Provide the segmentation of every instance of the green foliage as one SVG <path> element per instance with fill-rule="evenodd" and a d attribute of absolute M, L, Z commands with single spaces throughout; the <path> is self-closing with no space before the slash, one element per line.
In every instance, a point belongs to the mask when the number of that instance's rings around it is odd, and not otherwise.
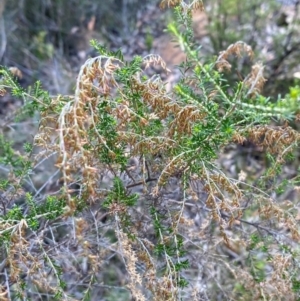
<path fill-rule="evenodd" d="M 31 51 L 35 54 L 38 59 L 43 60 L 50 59 L 52 58 L 54 53 L 54 49 L 53 44 L 49 43 L 47 43 L 45 39 L 47 34 L 47 32 L 45 31 L 41 31 L 36 34 L 38 35 L 33 36 L 33 39 L 31 47 Z"/>
<path fill-rule="evenodd" d="M 155 246 L 154 253 L 159 257 L 163 257 L 168 258 L 166 264 L 165 274 L 167 275 L 170 273 L 175 272 L 176 276 L 177 285 L 182 288 L 188 286 L 188 281 L 179 275 L 184 270 L 189 268 L 189 260 L 185 260 L 181 259 L 186 253 L 183 243 L 184 242 L 183 237 L 177 234 L 173 234 L 174 230 L 173 227 L 165 228 L 162 221 L 164 218 L 163 214 L 158 213 L 156 209 L 153 207 L 149 210 L 152 217 L 157 241 Z"/>
<path fill-rule="evenodd" d="M 12 172 L 18 177 L 21 178 L 25 176 L 31 171 L 32 167 L 32 163 L 30 159 L 25 156 L 23 156 L 16 152 L 15 151 L 12 145 L 12 142 L 6 140 L 4 136 L 0 134 L 0 152 L 1 156 L 0 159 L 0 163 L 10 167 L 12 168 Z"/>
<path fill-rule="evenodd" d="M 97 40 L 93 39 L 92 39 L 90 43 L 93 48 L 101 55 L 103 55 L 117 58 L 118 59 L 121 61 L 124 61 L 123 53 L 122 53 L 121 49 L 120 49 L 116 51 L 110 51 L 105 47 L 98 42 Z"/>
<path fill-rule="evenodd" d="M 38 230 L 41 219 L 45 218 L 50 221 L 55 219 L 61 216 L 64 211 L 65 202 L 57 199 L 56 197 L 47 196 L 45 202 L 37 205 L 31 194 L 27 193 L 25 197 L 28 209 L 25 215 L 21 206 L 16 205 L 7 211 L 7 213 L 1 217 L 0 216 L 0 221 L 7 221 L 12 222 L 16 224 L 21 221 L 24 220 L 30 229 L 34 230 Z M 10 239 L 10 237 L 6 235 L 6 239 L 2 238 L 5 240 Z"/>
<path fill-rule="evenodd" d="M 120 178 L 116 177 L 115 179 L 114 177 L 114 183 L 113 188 L 109 193 L 106 199 L 103 203 L 104 208 L 110 208 L 108 207 L 114 204 L 114 203 L 127 206 L 133 206 L 137 203 L 138 195 L 136 194 L 128 194 L 128 191 L 126 190 L 122 181 Z"/>
<path fill-rule="evenodd" d="M 106 148 L 100 149 L 99 154 L 99 159 L 103 162 L 108 164 L 115 163 L 120 164 L 123 169 L 127 161 L 126 157 L 124 157 L 124 150 L 125 146 L 117 144 L 116 122 L 114 118 L 107 113 L 107 109 L 109 105 L 105 100 L 103 103 L 99 104 L 99 115 L 101 122 L 98 123 L 96 129 L 99 134 L 106 137 Z M 90 135 L 93 136 L 93 132 L 91 131 Z"/>
<path fill-rule="evenodd" d="M 152 48 L 153 44 L 153 40 L 154 40 L 153 34 L 151 34 L 150 29 L 148 29 L 146 34 L 145 41 L 145 45 L 147 49 L 148 52 L 150 52 Z"/>

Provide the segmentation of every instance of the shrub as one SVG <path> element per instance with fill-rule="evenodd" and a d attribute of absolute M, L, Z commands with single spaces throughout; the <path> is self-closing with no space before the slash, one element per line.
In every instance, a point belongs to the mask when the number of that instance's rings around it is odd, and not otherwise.
<path fill-rule="evenodd" d="M 26 143 L 23 154 L 15 152 L 9 142 L 1 139 L 2 162 L 9 170 L 9 176 L 1 181 L 2 199 L 0 226 L 2 299 L 55 300 L 129 300 L 128 292 L 137 300 L 251 300 L 288 300 L 296 300 L 299 292 L 297 204 L 287 199 L 286 193 L 297 187 L 298 175 L 283 176 L 286 167 L 295 162 L 294 152 L 300 135 L 288 124 L 297 118 L 298 105 L 295 97 L 274 100 L 260 95 L 265 81 L 262 64 L 254 63 L 248 76 L 234 85 L 227 85 L 225 70 L 232 71 L 228 56 L 253 58 L 252 47 L 239 40 L 220 53 L 217 59 L 204 62 L 201 57 L 201 48 L 194 45 L 190 19 L 194 9 L 203 9 L 202 1 L 194 1 L 189 4 L 174 0 L 163 0 L 160 7 L 173 6 L 177 17 L 177 22 L 169 25 L 169 29 L 187 55 L 187 61 L 180 66 L 181 79 L 168 94 L 159 75 L 147 76 L 147 69 L 154 65 L 169 73 L 161 57 L 151 54 L 143 58 L 138 56 L 129 61 L 124 60 L 121 51 L 113 52 L 92 41 L 100 55 L 87 60 L 80 69 L 74 95 L 51 97 L 38 82 L 28 92 L 18 86 L 9 70 L 1 68 L 1 94 L 8 90 L 25 100 L 24 110 L 29 114 L 37 110 L 40 114 L 39 132 L 34 139 L 34 145 Z M 39 162 L 52 155 L 57 155 L 56 165 L 60 173 L 60 189 L 52 194 L 37 192 L 25 192 L 24 181 L 29 180 Z M 248 143 L 254 144 L 267 154 L 260 175 L 251 176 L 234 161 L 235 172 L 222 166 L 230 147 L 241 147 Z M 37 146 L 42 150 L 33 156 L 34 150 Z"/>
<path fill-rule="evenodd" d="M 293 75 L 298 64 L 299 58 L 299 38 L 296 32 L 299 31 L 299 5 L 298 1 L 285 1 L 273 0 L 266 2 L 255 0 L 244 2 L 228 0 L 222 1 L 214 1 L 209 1 L 206 14 L 208 19 L 207 33 L 210 42 L 211 54 L 217 53 L 236 41 L 241 40 L 250 45 L 255 53 L 258 59 L 263 60 L 266 66 L 265 71 L 268 77 L 264 93 L 275 95 L 278 93 L 287 93 L 289 85 L 293 84 L 294 79 Z M 245 58 L 234 64 L 236 71 L 232 73 L 230 80 L 233 82 L 244 76 L 245 72 L 249 66 L 249 60 Z"/>

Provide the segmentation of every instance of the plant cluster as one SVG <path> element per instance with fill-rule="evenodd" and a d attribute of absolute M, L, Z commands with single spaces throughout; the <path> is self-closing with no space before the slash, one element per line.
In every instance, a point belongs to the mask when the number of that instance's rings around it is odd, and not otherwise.
<path fill-rule="evenodd" d="M 298 1 L 287 1 L 273 0 L 266 2 L 255 0 L 244 2 L 228 0 L 224 1 L 215 0 L 208 3 L 207 8 L 207 35 L 209 38 L 209 43 L 206 51 L 212 54 L 221 51 L 229 45 L 234 43 L 238 40 L 242 40 L 251 46 L 257 57 L 265 62 L 265 73 L 268 77 L 264 93 L 275 95 L 279 93 L 287 93 L 289 85 L 293 85 L 294 79 L 294 73 L 298 71 L 299 51 L 300 40 L 297 34 L 300 25 L 299 21 L 300 7 Z M 235 81 L 245 76 L 245 72 L 250 66 L 248 58 L 244 58 L 238 62 L 234 62 L 234 66 L 237 71 L 232 73 L 230 80 Z"/>
<path fill-rule="evenodd" d="M 110 299 L 107 290 L 118 290 L 117 300 L 128 300 L 128 291 L 135 300 L 289 300 L 298 300 L 300 287 L 298 242 L 300 237 L 296 202 L 281 198 L 282 194 L 293 189 L 298 192 L 298 174 L 288 179 L 281 176 L 288 163 L 296 162 L 295 153 L 300 135 L 290 124 L 297 120 L 299 93 L 275 100 L 261 95 L 265 81 L 262 64 L 254 63 L 249 74 L 241 81 L 229 86 L 226 78 L 231 69 L 229 58 L 234 57 L 237 61 L 246 56 L 252 60 L 254 55 L 251 46 L 240 41 L 231 45 L 215 59 L 203 61 L 200 48 L 194 45 L 191 16 L 194 10 L 203 8 L 203 1 L 162 0 L 161 7 L 173 7 L 178 21 L 167 26 L 187 55 L 187 60 L 179 66 L 182 78 L 169 93 L 159 74 L 149 76 L 147 71 L 152 65 L 168 73 L 165 63 L 158 55 L 138 56 L 129 61 L 125 60 L 121 51 L 109 51 L 95 41 L 91 43 L 100 55 L 89 59 L 82 65 L 78 75 L 74 95 L 51 97 L 38 81 L 28 92 L 18 85 L 11 71 L 2 67 L 0 87 L 2 95 L 8 91 L 24 100 L 23 114 L 40 113 L 39 130 L 32 144 L 26 143 L 23 154 L 15 151 L 2 135 L 0 142 L 1 163 L 7 167 L 7 177 L 1 180 L 0 251 L 0 300 L 83 300 Z M 261 176 L 250 178 L 242 168 L 234 178 L 222 166 L 221 161 L 229 146 L 241 145 L 252 143 L 266 153 L 266 161 Z M 29 181 L 37 165 L 50 156 L 56 156 L 56 164 L 60 177 L 60 187 L 55 193 L 27 192 L 23 184 Z M 127 277 L 111 277 L 118 272 Z"/>

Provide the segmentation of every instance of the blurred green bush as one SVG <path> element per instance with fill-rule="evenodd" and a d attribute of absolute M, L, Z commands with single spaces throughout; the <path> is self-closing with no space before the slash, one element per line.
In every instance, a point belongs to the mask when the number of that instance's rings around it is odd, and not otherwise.
<path fill-rule="evenodd" d="M 300 16 L 299 1 L 283 1 L 273 0 L 267 1 L 254 0 L 248 1 L 226 0 L 212 0 L 208 3 L 206 12 L 208 17 L 208 23 L 209 49 L 210 53 L 217 54 L 221 51 L 225 50 L 229 45 L 239 40 L 241 40 L 251 46 L 259 60 L 261 60 L 265 66 L 265 74 L 268 79 L 265 88 L 265 93 L 269 95 L 285 94 L 289 92 L 289 86 L 294 84 L 294 73 L 299 70 L 300 54 L 299 50 L 300 46 Z M 236 71 L 232 76 L 232 82 L 239 80 L 245 75 L 240 73 L 242 69 L 248 68 L 249 71 L 251 65 L 248 58 L 243 58 L 239 63 L 234 66 Z"/>

